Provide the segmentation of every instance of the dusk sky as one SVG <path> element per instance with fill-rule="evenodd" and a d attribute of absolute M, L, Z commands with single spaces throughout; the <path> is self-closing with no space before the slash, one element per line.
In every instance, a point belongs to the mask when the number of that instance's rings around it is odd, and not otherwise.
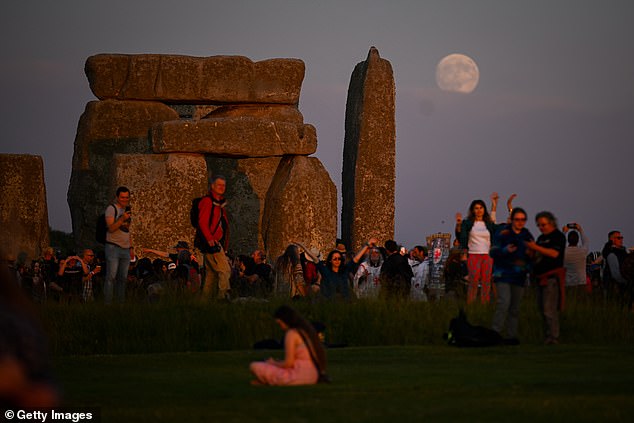
<path fill-rule="evenodd" d="M 317 127 L 318 156 L 340 189 L 346 96 L 352 71 L 373 46 L 393 65 L 396 87 L 397 166 L 395 239 L 408 247 L 423 242 L 429 233 L 452 231 L 456 211 L 465 213 L 472 199 L 487 199 L 494 190 L 502 196 L 498 220 L 507 219 L 504 202 L 511 193 L 519 194 L 514 204 L 528 210 L 531 232 L 538 234 L 532 219 L 540 210 L 551 210 L 562 224 L 578 221 L 586 230 L 593 250 L 600 250 L 610 229 L 622 230 L 626 245 L 634 246 L 634 200 L 631 185 L 634 175 L 634 1 L 570 1 L 476 1 L 289 1 L 150 1 L 3 1 L 0 7 L 0 91 L 1 153 L 36 154 L 44 159 L 50 225 L 55 229 L 71 231 L 70 214 L 66 200 L 77 123 L 88 101 L 95 100 L 83 71 L 86 58 L 97 53 L 170 54 L 199 56 L 240 55 L 256 61 L 269 58 L 299 58 L 307 64 L 299 105 L 305 121 Z M 436 64 L 452 52 L 466 54 L 476 62 L 480 72 L 479 86 L 469 95 L 442 91 L 435 82 Z"/>

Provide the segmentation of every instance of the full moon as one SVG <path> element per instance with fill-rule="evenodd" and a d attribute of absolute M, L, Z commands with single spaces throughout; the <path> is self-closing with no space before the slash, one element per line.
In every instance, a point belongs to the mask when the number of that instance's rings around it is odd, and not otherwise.
<path fill-rule="evenodd" d="M 438 64 L 436 68 L 436 81 L 439 88 L 445 91 L 456 92 L 468 94 L 474 91 L 479 81 L 479 70 L 474 60 L 467 56 L 462 54 L 452 54 L 443 58 Z"/>

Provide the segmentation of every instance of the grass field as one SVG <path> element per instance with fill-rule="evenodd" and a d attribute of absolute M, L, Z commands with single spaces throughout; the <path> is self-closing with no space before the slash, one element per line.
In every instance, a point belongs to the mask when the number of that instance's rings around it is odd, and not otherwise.
<path fill-rule="evenodd" d="M 55 359 L 56 372 L 63 387 L 66 406 L 99 406 L 104 422 L 277 422 L 448 421 L 498 421 L 503 422 L 566 421 L 575 422 L 634 421 L 634 347 L 623 345 L 612 346 L 562 345 L 548 347 L 539 345 L 472 349 L 459 349 L 447 346 L 373 347 L 354 347 L 328 350 L 332 384 L 289 388 L 256 387 L 249 385 L 248 362 L 270 356 L 281 357 L 281 351 L 262 351 L 246 350 L 217 352 L 62 356 Z"/>
<path fill-rule="evenodd" d="M 575 422 L 634 421 L 634 314 L 614 304 L 586 299 L 569 301 L 561 319 L 563 344 L 544 347 L 542 325 L 532 292 L 527 293 L 520 315 L 520 346 L 463 349 L 447 346 L 441 337 L 460 304 L 363 302 L 343 303 L 294 303 L 305 317 L 325 323 L 328 342 L 349 346 L 328 350 L 329 368 L 333 384 L 290 388 L 251 387 L 248 362 L 273 356 L 281 358 L 283 351 L 257 351 L 250 349 L 255 341 L 283 336 L 270 315 L 279 303 L 202 303 L 194 299 L 168 298 L 157 304 L 132 303 L 109 307 L 98 303 L 71 307 L 49 304 L 40 309 L 54 358 L 55 372 L 62 387 L 66 406 L 100 408 L 104 422 L 323 422 L 496 421 L 505 422 L 566 421 Z M 470 323 L 488 326 L 493 312 L 492 306 L 473 304 L 466 307 Z"/>

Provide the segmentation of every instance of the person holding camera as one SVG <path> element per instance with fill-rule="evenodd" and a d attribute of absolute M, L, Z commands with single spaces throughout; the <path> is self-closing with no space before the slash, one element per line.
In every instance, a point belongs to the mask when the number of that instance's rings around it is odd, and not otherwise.
<path fill-rule="evenodd" d="M 130 190 L 124 186 L 119 186 L 116 192 L 116 198 L 114 204 L 109 204 L 105 211 L 105 219 L 107 227 L 105 250 L 106 264 L 106 275 L 104 287 L 104 303 L 109 304 L 113 302 L 113 293 L 116 301 L 122 303 L 125 299 L 125 292 L 128 273 L 131 258 L 130 253 L 131 244 L 130 239 L 131 212 L 130 199 Z"/>
<path fill-rule="evenodd" d="M 82 255 L 83 264 L 85 264 L 89 271 L 86 275 L 86 272 L 83 279 L 82 302 L 90 302 L 94 300 L 94 287 L 93 278 L 101 272 L 101 265 L 95 263 L 95 254 L 93 250 L 89 249 L 85 249 Z"/>
<path fill-rule="evenodd" d="M 90 270 L 85 262 L 78 255 L 69 255 L 65 260 L 61 260 L 59 269 L 57 282 L 50 285 L 52 291 L 55 292 L 54 296 L 61 302 L 71 302 L 77 299 L 81 298 L 83 287 L 82 281 L 84 276 L 88 274 Z"/>

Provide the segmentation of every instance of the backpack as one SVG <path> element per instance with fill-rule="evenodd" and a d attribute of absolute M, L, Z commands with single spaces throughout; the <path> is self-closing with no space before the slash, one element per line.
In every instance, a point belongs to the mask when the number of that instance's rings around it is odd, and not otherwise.
<path fill-rule="evenodd" d="M 108 226 L 105 220 L 105 212 L 98 216 L 96 223 L 95 236 L 96 241 L 101 244 L 106 244 L 106 235 L 108 230 Z M 106 208 L 112 206 L 115 211 L 115 221 L 117 217 L 117 208 L 113 204 L 109 204 Z"/>
<path fill-rule="evenodd" d="M 215 246 L 213 247 L 209 246 L 198 225 L 199 217 L 199 205 L 202 199 L 209 196 L 208 193 L 207 195 L 193 199 L 190 210 L 190 223 L 196 230 L 194 242 L 194 247 L 198 248 L 201 252 L 206 253 L 216 253 L 220 251 L 220 246 Z M 213 214 L 213 210 L 216 205 L 212 198 L 212 207 L 210 215 L 210 224 Z M 217 226 L 221 224 L 222 219 L 220 219 Z M 218 228 L 216 227 L 214 230 Z"/>
<path fill-rule="evenodd" d="M 450 321 L 449 331 L 443 335 L 448 345 L 460 347 L 484 347 L 500 345 L 503 343 L 502 337 L 494 330 L 480 326 L 475 326 L 469 323 L 463 309 L 460 308 L 459 315 Z"/>
<path fill-rule="evenodd" d="M 190 214 L 190 222 L 193 227 L 198 230 L 199 210 L 199 205 L 200 201 L 208 195 L 205 195 L 205 196 L 194 198 L 191 203 Z"/>

